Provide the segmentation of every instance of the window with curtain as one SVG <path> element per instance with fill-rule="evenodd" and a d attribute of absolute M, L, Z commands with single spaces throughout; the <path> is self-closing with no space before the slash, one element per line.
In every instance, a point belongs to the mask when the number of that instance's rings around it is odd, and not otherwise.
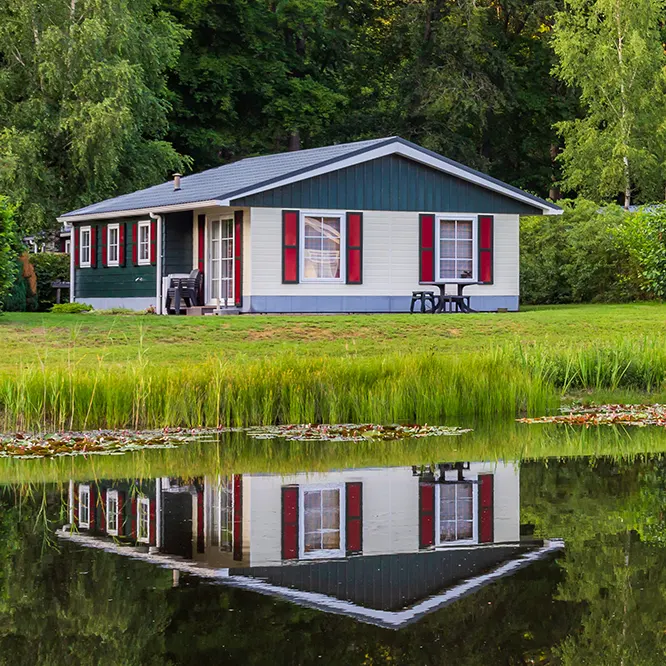
<path fill-rule="evenodd" d="M 474 225 L 472 220 L 439 219 L 439 280 L 474 280 Z"/>
<path fill-rule="evenodd" d="M 474 540 L 473 527 L 473 483 L 456 483 L 452 484 L 439 484 L 439 543 L 461 541 L 470 541 Z"/>
<path fill-rule="evenodd" d="M 303 551 L 305 556 L 326 556 L 342 554 L 342 535 L 341 530 L 342 502 L 342 490 L 338 487 L 333 488 L 302 489 Z"/>
<path fill-rule="evenodd" d="M 108 235 L 107 240 L 108 257 L 107 262 L 109 266 L 115 266 L 119 265 L 119 224 L 113 224 L 108 226 L 107 231 Z"/>
<path fill-rule="evenodd" d="M 302 242 L 303 246 L 302 259 L 302 280 L 325 281 L 334 281 L 342 279 L 342 247 L 343 225 L 342 217 L 330 215 L 316 216 L 304 215 L 302 225 Z"/>

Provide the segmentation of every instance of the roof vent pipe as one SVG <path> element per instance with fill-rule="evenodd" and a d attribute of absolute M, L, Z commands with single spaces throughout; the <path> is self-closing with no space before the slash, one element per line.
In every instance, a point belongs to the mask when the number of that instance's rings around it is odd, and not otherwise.
<path fill-rule="evenodd" d="M 176 172 L 173 176 L 174 180 L 173 183 L 174 187 L 174 191 L 179 191 L 181 188 L 181 178 L 182 174 Z"/>

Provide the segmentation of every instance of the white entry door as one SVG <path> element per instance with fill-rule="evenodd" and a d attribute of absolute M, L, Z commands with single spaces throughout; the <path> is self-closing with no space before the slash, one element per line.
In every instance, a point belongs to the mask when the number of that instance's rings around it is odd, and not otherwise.
<path fill-rule="evenodd" d="M 208 272 L 209 278 L 209 302 L 223 306 L 234 306 L 234 270 L 233 262 L 234 240 L 234 226 L 233 219 L 228 219 L 217 219 L 210 221 L 209 230 L 209 252 L 210 268 Z"/>

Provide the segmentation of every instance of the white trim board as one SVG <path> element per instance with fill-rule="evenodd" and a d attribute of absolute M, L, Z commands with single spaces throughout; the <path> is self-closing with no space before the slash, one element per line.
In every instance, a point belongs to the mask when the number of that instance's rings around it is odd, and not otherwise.
<path fill-rule="evenodd" d="M 226 205 L 222 201 L 216 200 L 206 200 L 186 203 L 160 206 L 156 206 L 140 208 L 97 213 L 93 213 L 78 215 L 67 215 L 56 218 L 58 222 L 65 223 L 71 223 L 95 220 L 124 218 L 129 217 L 142 216 L 152 212 L 157 214 L 164 213 L 195 210 L 210 207 L 221 207 Z"/>

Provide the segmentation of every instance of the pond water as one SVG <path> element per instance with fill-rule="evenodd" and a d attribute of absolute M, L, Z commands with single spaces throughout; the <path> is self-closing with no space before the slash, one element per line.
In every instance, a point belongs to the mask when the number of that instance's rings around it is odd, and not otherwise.
<path fill-rule="evenodd" d="M 508 425 L 461 435 L 415 441 L 363 443 L 256 441 L 236 432 L 167 450 L 142 451 L 120 456 L 0 461 L 0 664 L 535 664 L 663 664 L 666 659 L 666 462 L 663 430 Z"/>

